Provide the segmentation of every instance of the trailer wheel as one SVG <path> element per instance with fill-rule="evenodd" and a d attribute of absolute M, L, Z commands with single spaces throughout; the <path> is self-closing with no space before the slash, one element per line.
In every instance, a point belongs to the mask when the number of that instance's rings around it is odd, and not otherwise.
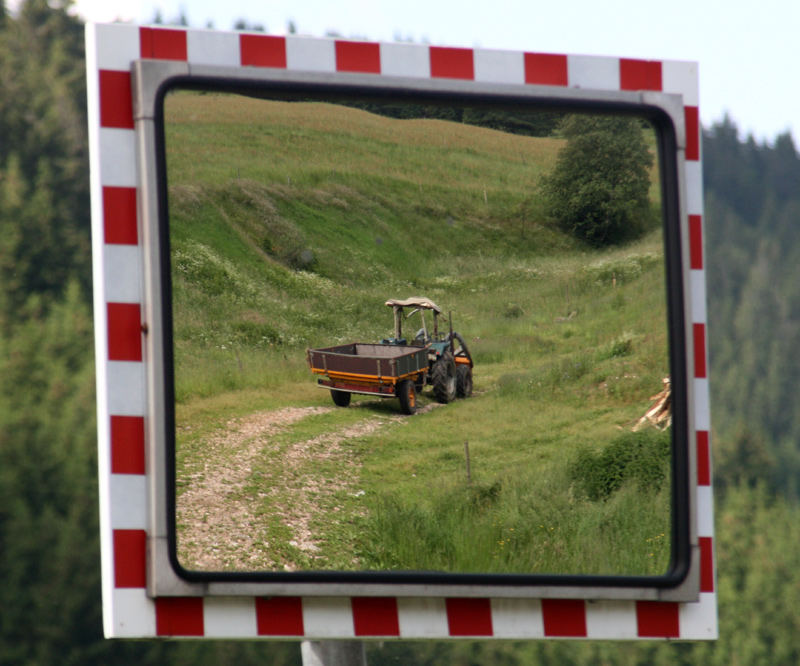
<path fill-rule="evenodd" d="M 348 392 L 332 389 L 330 391 L 333 401 L 337 406 L 342 407 L 348 407 L 351 401 L 352 394 Z"/>
<path fill-rule="evenodd" d="M 409 415 L 410 415 L 415 413 L 417 408 L 416 399 L 416 390 L 414 384 L 411 380 L 406 379 L 397 384 L 396 389 L 396 394 L 399 400 L 402 412 Z"/>
<path fill-rule="evenodd" d="M 457 368 L 456 377 L 456 392 L 458 397 L 463 398 L 471 397 L 473 388 L 472 371 L 468 366 L 459 364 Z"/>
<path fill-rule="evenodd" d="M 431 373 L 431 379 L 434 395 L 437 401 L 445 404 L 450 402 L 456 397 L 456 365 L 452 355 L 449 351 L 445 351 L 442 355 L 434 364 Z"/>

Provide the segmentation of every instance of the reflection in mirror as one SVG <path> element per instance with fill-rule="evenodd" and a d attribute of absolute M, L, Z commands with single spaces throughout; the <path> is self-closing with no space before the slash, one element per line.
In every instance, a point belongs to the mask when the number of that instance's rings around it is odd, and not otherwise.
<path fill-rule="evenodd" d="M 199 571 L 403 570 L 483 573 L 664 575 L 671 552 L 669 363 L 659 175 L 655 131 L 640 118 L 470 108 L 276 101 L 220 93 L 180 91 L 169 93 L 164 103 L 174 347 L 177 556 L 183 568 Z M 387 300 L 424 296 L 427 302 L 385 306 Z"/>

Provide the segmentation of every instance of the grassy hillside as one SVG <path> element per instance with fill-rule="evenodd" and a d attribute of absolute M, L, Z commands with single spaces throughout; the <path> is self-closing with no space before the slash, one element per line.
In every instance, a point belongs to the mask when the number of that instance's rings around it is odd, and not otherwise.
<path fill-rule="evenodd" d="M 245 558 L 232 547 L 222 568 L 388 568 L 469 571 L 596 573 L 662 573 L 669 560 L 668 434 L 630 432 L 668 373 L 661 236 L 657 229 L 631 245 L 607 251 L 589 251 L 544 221 L 537 193 L 538 178 L 553 166 L 561 140 L 525 137 L 439 120 L 394 120 L 347 107 L 318 103 L 283 103 L 220 95 L 177 93 L 165 103 L 174 291 L 179 501 L 215 466 L 243 462 L 219 443 L 250 414 L 291 408 L 310 409 L 263 436 L 250 434 L 246 478 L 227 490 L 231 507 L 242 502 L 252 507 L 244 531 L 259 532 Z M 423 413 L 399 419 L 396 402 L 357 398 L 349 409 L 333 409 L 328 393 L 317 389 L 305 363 L 305 348 L 351 341 L 375 341 L 391 332 L 391 311 L 381 305 L 386 298 L 425 295 L 453 314 L 455 328 L 465 336 L 475 359 L 475 396 L 438 408 L 423 394 Z M 179 536 L 185 565 L 203 567 L 189 552 L 202 541 L 196 528 L 181 518 Z M 587 481 L 605 473 L 599 495 Z M 466 449 L 470 455 L 470 479 L 466 474 Z"/>

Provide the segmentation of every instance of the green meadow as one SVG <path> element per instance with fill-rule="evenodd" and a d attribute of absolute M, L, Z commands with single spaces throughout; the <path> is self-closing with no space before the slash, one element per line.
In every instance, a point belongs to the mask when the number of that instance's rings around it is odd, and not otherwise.
<path fill-rule="evenodd" d="M 214 514 L 191 517 L 189 494 L 221 468 L 237 467 L 221 497 L 232 507 L 247 506 L 247 553 L 237 551 L 238 534 L 213 547 L 227 552 L 218 567 L 229 570 L 430 570 L 472 572 L 661 575 L 670 563 L 669 431 L 633 430 L 669 372 L 661 228 L 652 228 L 636 241 L 610 249 L 594 250 L 563 234 L 545 215 L 537 183 L 553 166 L 564 140 L 513 135 L 487 128 L 433 119 L 396 120 L 349 107 L 316 102 L 279 102 L 227 95 L 178 92 L 165 101 L 174 320 L 179 558 L 187 568 L 202 568 L 203 532 L 195 521 L 214 521 Z M 374 342 L 392 333 L 392 318 L 385 299 L 427 296 L 452 315 L 454 328 L 464 336 L 475 359 L 473 396 L 440 407 L 426 388 L 417 415 L 402 417 L 396 401 L 356 396 L 348 409 L 336 408 L 306 368 L 305 349 L 353 341 Z M 226 440 L 226 430 L 252 416 L 292 409 L 305 410 L 261 436 L 256 432 Z"/>

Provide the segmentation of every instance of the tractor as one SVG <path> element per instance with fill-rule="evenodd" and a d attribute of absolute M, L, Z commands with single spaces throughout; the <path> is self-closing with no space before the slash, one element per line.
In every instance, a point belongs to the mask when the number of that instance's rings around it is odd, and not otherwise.
<path fill-rule="evenodd" d="M 413 414 L 417 407 L 416 397 L 428 384 L 432 387 L 434 398 L 441 403 L 449 403 L 457 397 L 470 397 L 473 389 L 472 369 L 473 361 L 463 337 L 452 329 L 452 321 L 449 316 L 447 334 L 440 330 L 441 309 L 429 299 L 416 297 L 404 300 L 390 299 L 385 304 L 393 309 L 394 321 L 394 335 L 377 343 L 353 343 L 331 347 L 307 350 L 307 360 L 312 373 L 318 375 L 318 386 L 330 390 L 334 403 L 341 407 L 349 406 L 352 393 L 398 398 L 402 411 L 407 414 Z M 403 336 L 403 323 L 418 314 L 421 326 L 410 341 Z"/>

